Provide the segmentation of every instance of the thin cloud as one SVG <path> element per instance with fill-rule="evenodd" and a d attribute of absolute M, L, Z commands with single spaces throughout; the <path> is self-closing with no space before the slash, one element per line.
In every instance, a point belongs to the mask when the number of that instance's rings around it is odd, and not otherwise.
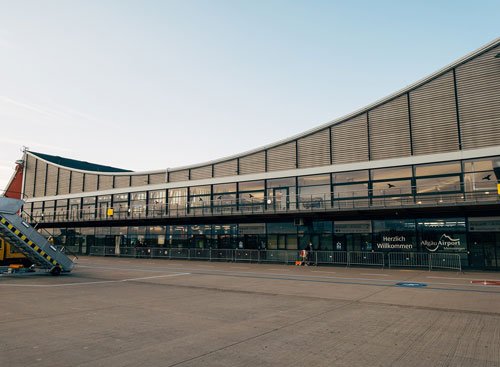
<path fill-rule="evenodd" d="M 36 142 L 18 139 L 14 138 L 10 138 L 0 137 L 0 143 L 2 144 L 6 144 L 15 145 L 20 147 L 26 146 L 30 148 L 39 148 L 57 151 L 67 152 L 71 151 L 71 149 L 64 147 L 53 145 L 41 144 Z"/>
<path fill-rule="evenodd" d="M 0 101 L 11 104 L 18 107 L 28 110 L 53 119 L 60 119 L 60 116 L 57 115 L 52 113 L 45 110 L 44 109 L 32 104 L 28 104 L 20 102 L 4 96 L 0 96 Z"/>

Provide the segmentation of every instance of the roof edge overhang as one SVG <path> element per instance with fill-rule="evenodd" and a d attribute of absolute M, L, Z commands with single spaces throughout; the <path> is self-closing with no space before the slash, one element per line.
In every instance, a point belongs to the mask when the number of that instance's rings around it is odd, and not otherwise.
<path fill-rule="evenodd" d="M 137 175 L 156 174 L 165 174 L 166 170 L 138 171 L 126 171 L 110 172 L 100 171 L 84 170 L 62 165 L 51 161 L 37 155 L 36 152 L 26 151 L 26 155 L 27 154 L 35 158 L 53 166 L 77 172 L 92 174 L 100 175 L 121 176 Z"/>

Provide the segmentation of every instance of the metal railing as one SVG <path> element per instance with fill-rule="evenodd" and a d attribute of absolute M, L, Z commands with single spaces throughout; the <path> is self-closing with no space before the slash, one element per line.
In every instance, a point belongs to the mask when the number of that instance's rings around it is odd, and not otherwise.
<path fill-rule="evenodd" d="M 384 253 L 380 252 L 360 252 L 354 251 L 356 252 L 348 252 L 348 266 L 354 265 L 367 266 L 381 266 L 383 269 L 385 265 L 384 257 Z"/>
<path fill-rule="evenodd" d="M 303 259 L 300 257 L 299 250 L 271 250 L 237 249 L 179 248 L 155 247 L 116 247 L 91 246 L 89 255 L 94 256 L 105 256 L 147 258 L 156 258 L 188 260 L 225 261 L 235 262 L 292 264 Z M 312 265 L 340 265 L 348 267 L 355 266 L 374 266 L 394 268 L 394 267 L 436 269 L 446 269 L 462 271 L 461 258 L 459 254 L 445 253 L 393 252 L 386 253 L 380 252 L 341 251 L 312 251 L 305 264 Z"/>
<path fill-rule="evenodd" d="M 130 208 L 126 205 L 111 207 L 109 202 L 107 206 L 99 208 L 85 209 L 56 209 L 52 208 L 34 209 L 31 215 L 34 220 L 40 222 L 62 222 L 134 220 L 160 218 L 202 217 L 288 213 L 328 212 L 364 209 L 379 209 L 401 207 L 403 208 L 483 204 L 493 204 L 500 203 L 500 196 L 491 191 L 483 191 L 465 192 L 459 187 L 455 188 L 450 192 L 440 192 L 436 189 L 424 194 L 420 192 L 425 189 L 420 187 L 418 192 L 413 186 L 410 191 L 413 194 L 391 192 L 386 195 L 377 196 L 367 190 L 350 192 L 317 194 L 305 196 L 300 194 L 285 196 L 279 199 L 272 196 L 257 200 L 250 200 L 242 198 L 227 200 L 209 200 L 201 206 L 194 202 L 188 202 L 188 198 L 183 198 L 186 204 L 176 204 L 156 203 L 148 205 L 144 204 L 136 205 L 132 202 Z"/>
<path fill-rule="evenodd" d="M 388 262 L 389 268 L 393 267 L 418 268 L 425 268 L 430 270 L 435 269 L 446 269 L 462 271 L 462 262 L 460 254 L 444 253 L 423 253 L 401 252 L 396 253 L 388 253 Z"/>

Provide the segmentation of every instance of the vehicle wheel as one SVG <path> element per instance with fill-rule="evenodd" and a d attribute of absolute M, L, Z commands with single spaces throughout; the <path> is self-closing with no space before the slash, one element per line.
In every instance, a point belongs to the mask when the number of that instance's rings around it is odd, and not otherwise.
<path fill-rule="evenodd" d="M 59 276 L 61 273 L 61 268 L 59 266 L 55 266 L 55 267 L 51 269 L 50 274 L 51 272 L 51 275 L 55 276 Z"/>

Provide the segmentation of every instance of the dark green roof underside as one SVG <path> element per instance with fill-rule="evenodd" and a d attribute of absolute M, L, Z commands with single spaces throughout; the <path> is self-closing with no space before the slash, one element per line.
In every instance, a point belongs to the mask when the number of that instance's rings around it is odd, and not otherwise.
<path fill-rule="evenodd" d="M 30 153 L 40 158 L 55 164 L 63 166 L 71 169 L 75 169 L 79 170 L 97 172 L 131 172 L 133 171 L 113 167 L 100 165 L 92 163 L 56 156 L 30 151 Z"/>

